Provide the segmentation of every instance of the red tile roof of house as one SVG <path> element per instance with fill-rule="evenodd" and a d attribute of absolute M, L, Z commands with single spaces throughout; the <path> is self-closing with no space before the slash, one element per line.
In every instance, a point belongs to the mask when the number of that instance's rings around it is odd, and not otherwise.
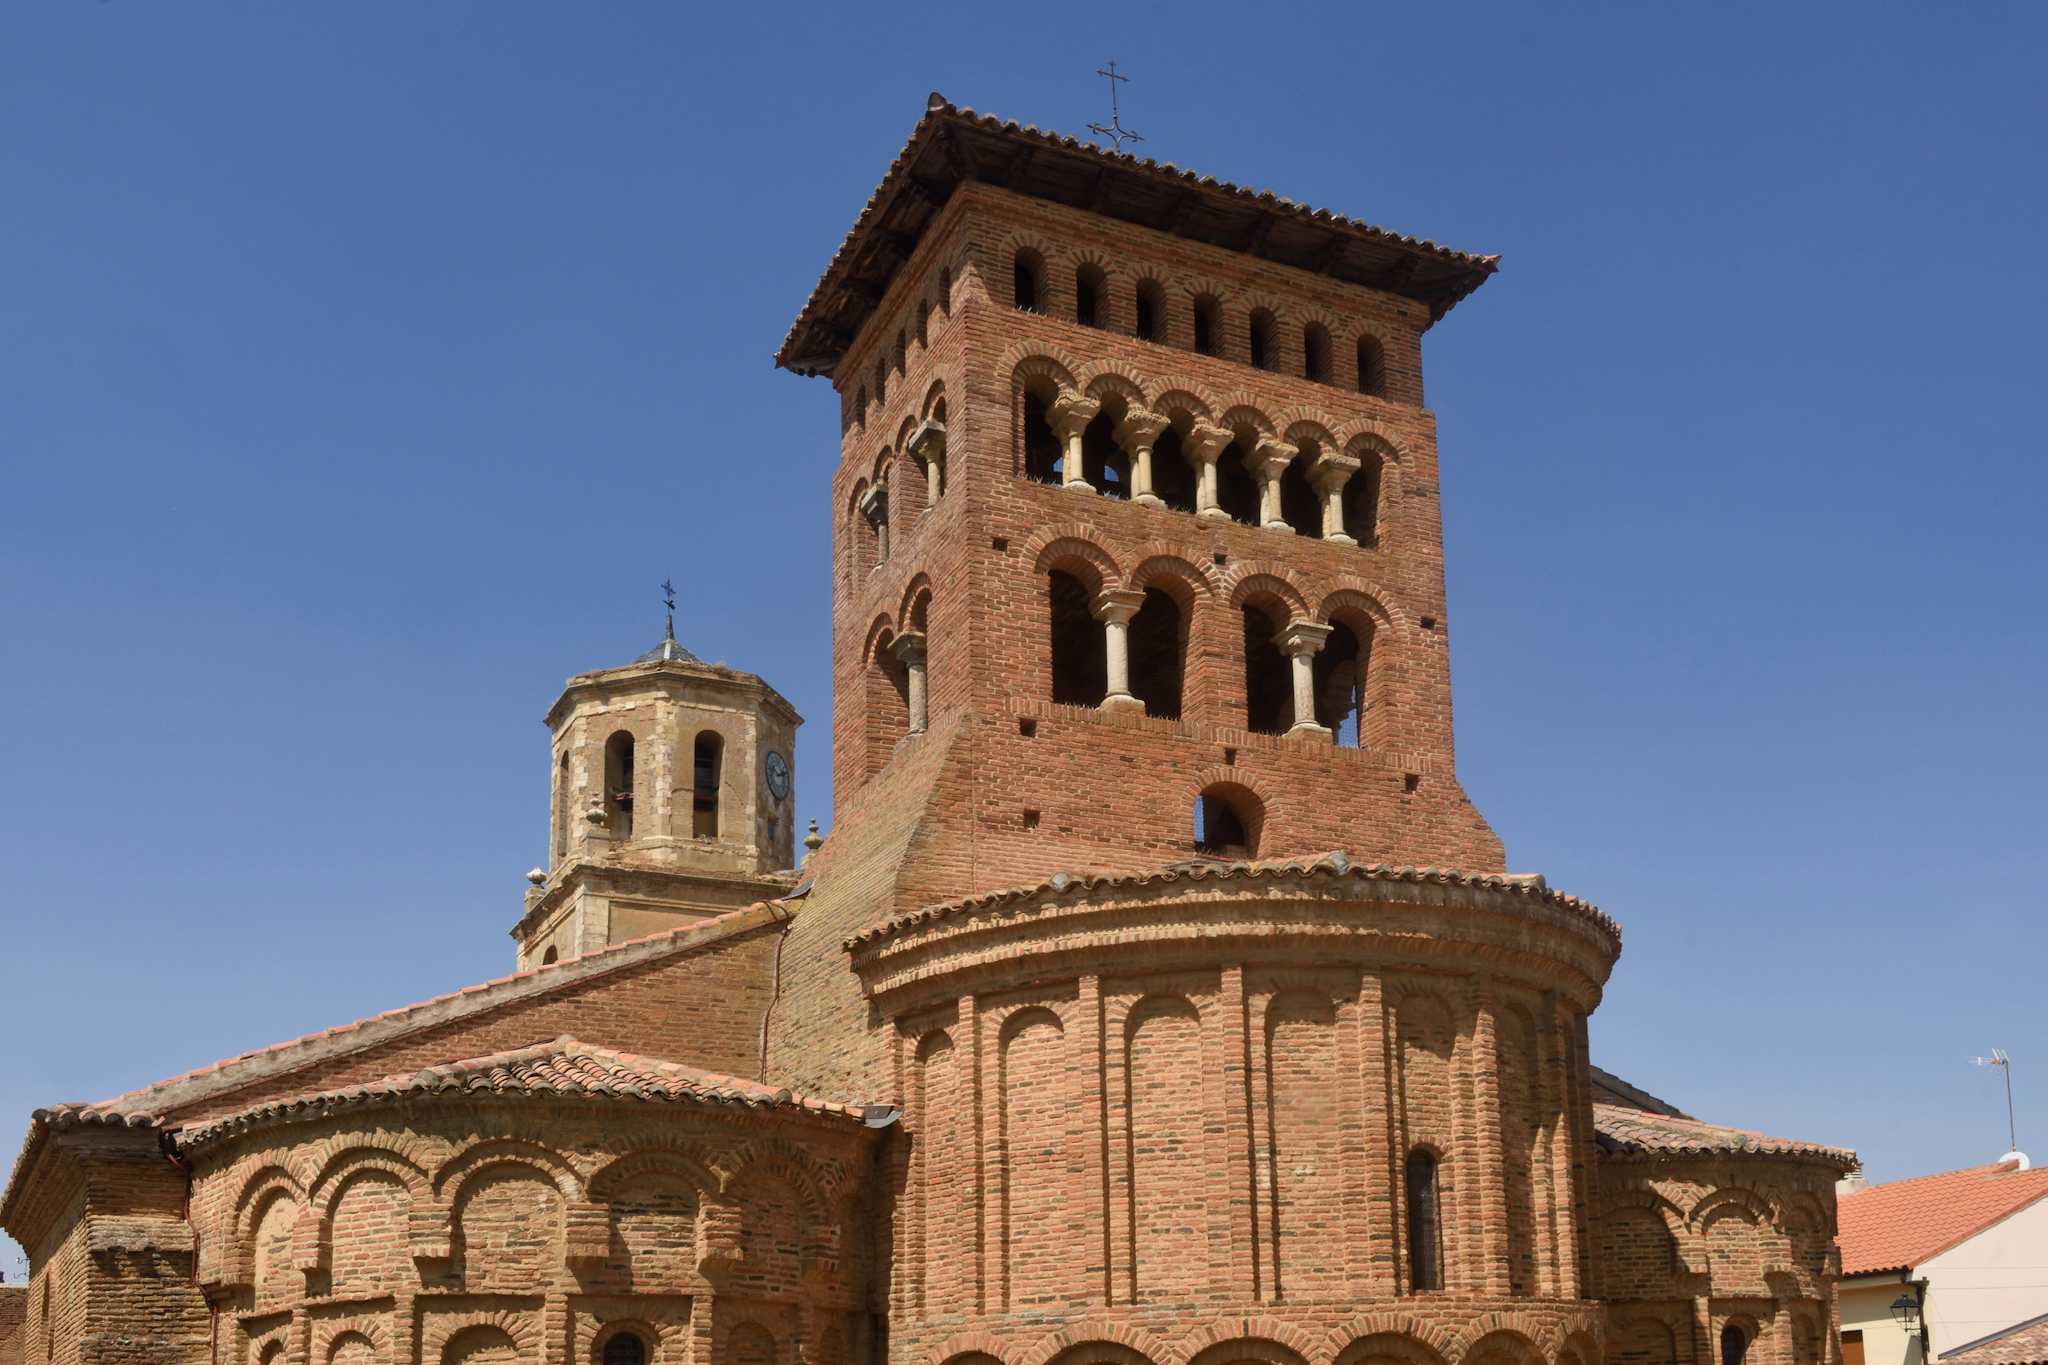
<path fill-rule="evenodd" d="M 2014 1164 L 1997 1164 L 1930 1175 L 1873 1186 L 1843 1196 L 1838 1203 L 1838 1238 L 1845 1276 L 1912 1268 L 2048 1194 L 2048 1168 L 2021 1170 Z"/>
<path fill-rule="evenodd" d="M 1962 1362 L 1966 1365 L 2048 1365 L 2048 1314 L 2043 1314 L 1953 1350 L 1941 1353 L 1941 1362 Z"/>
<path fill-rule="evenodd" d="M 267 1101 L 178 1134 L 178 1146 L 188 1149 L 274 1121 L 298 1121 L 403 1098 L 613 1100 L 648 1103 L 681 1103 L 758 1109 L 779 1108 L 864 1121 L 867 1109 L 809 1098 L 786 1089 L 672 1062 L 590 1045 L 566 1035 L 523 1048 L 450 1062 L 349 1087 Z"/>

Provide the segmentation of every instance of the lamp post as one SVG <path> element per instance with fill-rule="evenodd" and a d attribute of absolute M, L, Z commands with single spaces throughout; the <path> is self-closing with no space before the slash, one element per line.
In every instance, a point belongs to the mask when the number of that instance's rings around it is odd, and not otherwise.
<path fill-rule="evenodd" d="M 1918 1360 L 1909 1365 L 1924 1365 L 1928 1358 L 1927 1330 L 1916 1285 L 1916 1293 L 1903 1293 L 1889 1305 L 1891 1315 L 1910 1339 L 1917 1339 L 1920 1350 Z"/>

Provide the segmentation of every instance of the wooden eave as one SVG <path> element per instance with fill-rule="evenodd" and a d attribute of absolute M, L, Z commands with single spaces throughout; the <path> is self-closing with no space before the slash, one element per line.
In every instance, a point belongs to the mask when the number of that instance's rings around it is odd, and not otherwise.
<path fill-rule="evenodd" d="M 804 375 L 828 375 L 847 351 L 940 210 L 963 183 L 977 182 L 1419 302 L 1438 320 L 1498 268 L 1498 257 L 1473 255 L 1261 192 L 956 107 L 934 93 L 923 117 L 858 218 L 776 354 L 776 365 Z"/>

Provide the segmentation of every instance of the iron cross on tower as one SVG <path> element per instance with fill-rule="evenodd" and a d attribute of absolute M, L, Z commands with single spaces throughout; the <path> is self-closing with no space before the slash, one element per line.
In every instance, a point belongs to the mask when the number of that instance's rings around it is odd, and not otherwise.
<path fill-rule="evenodd" d="M 1108 61 L 1106 69 L 1098 69 L 1097 74 L 1104 77 L 1109 81 L 1112 100 L 1112 117 L 1108 125 L 1093 123 L 1087 125 L 1091 132 L 1111 140 L 1116 151 L 1120 152 L 1124 141 L 1136 142 L 1144 140 L 1142 136 L 1121 126 L 1117 87 L 1119 83 L 1127 83 L 1129 78 L 1118 73 L 1116 63 L 1113 59 Z"/>
<path fill-rule="evenodd" d="M 672 641 L 674 637 L 673 624 L 673 617 L 676 604 L 675 591 L 671 580 L 666 578 L 661 586 L 666 609 L 666 638 Z"/>

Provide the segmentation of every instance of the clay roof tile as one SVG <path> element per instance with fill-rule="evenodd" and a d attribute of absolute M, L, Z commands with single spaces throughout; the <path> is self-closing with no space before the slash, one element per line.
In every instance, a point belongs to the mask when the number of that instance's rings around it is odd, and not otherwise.
<path fill-rule="evenodd" d="M 301 1121 L 361 1107 L 408 1098 L 583 1099 L 792 1110 L 815 1116 L 866 1121 L 869 1108 L 818 1100 L 781 1087 L 589 1044 L 566 1036 L 491 1055 L 450 1061 L 356 1085 L 269 1100 L 175 1134 L 178 1147 L 190 1149 L 269 1123 Z"/>
<path fill-rule="evenodd" d="M 1928 1175 L 1872 1186 L 1842 1196 L 1838 1203 L 1839 1239 L 1845 1276 L 1912 1268 L 2048 1194 L 2048 1168 L 2021 1169 L 2016 1163 L 2002 1163 Z"/>

